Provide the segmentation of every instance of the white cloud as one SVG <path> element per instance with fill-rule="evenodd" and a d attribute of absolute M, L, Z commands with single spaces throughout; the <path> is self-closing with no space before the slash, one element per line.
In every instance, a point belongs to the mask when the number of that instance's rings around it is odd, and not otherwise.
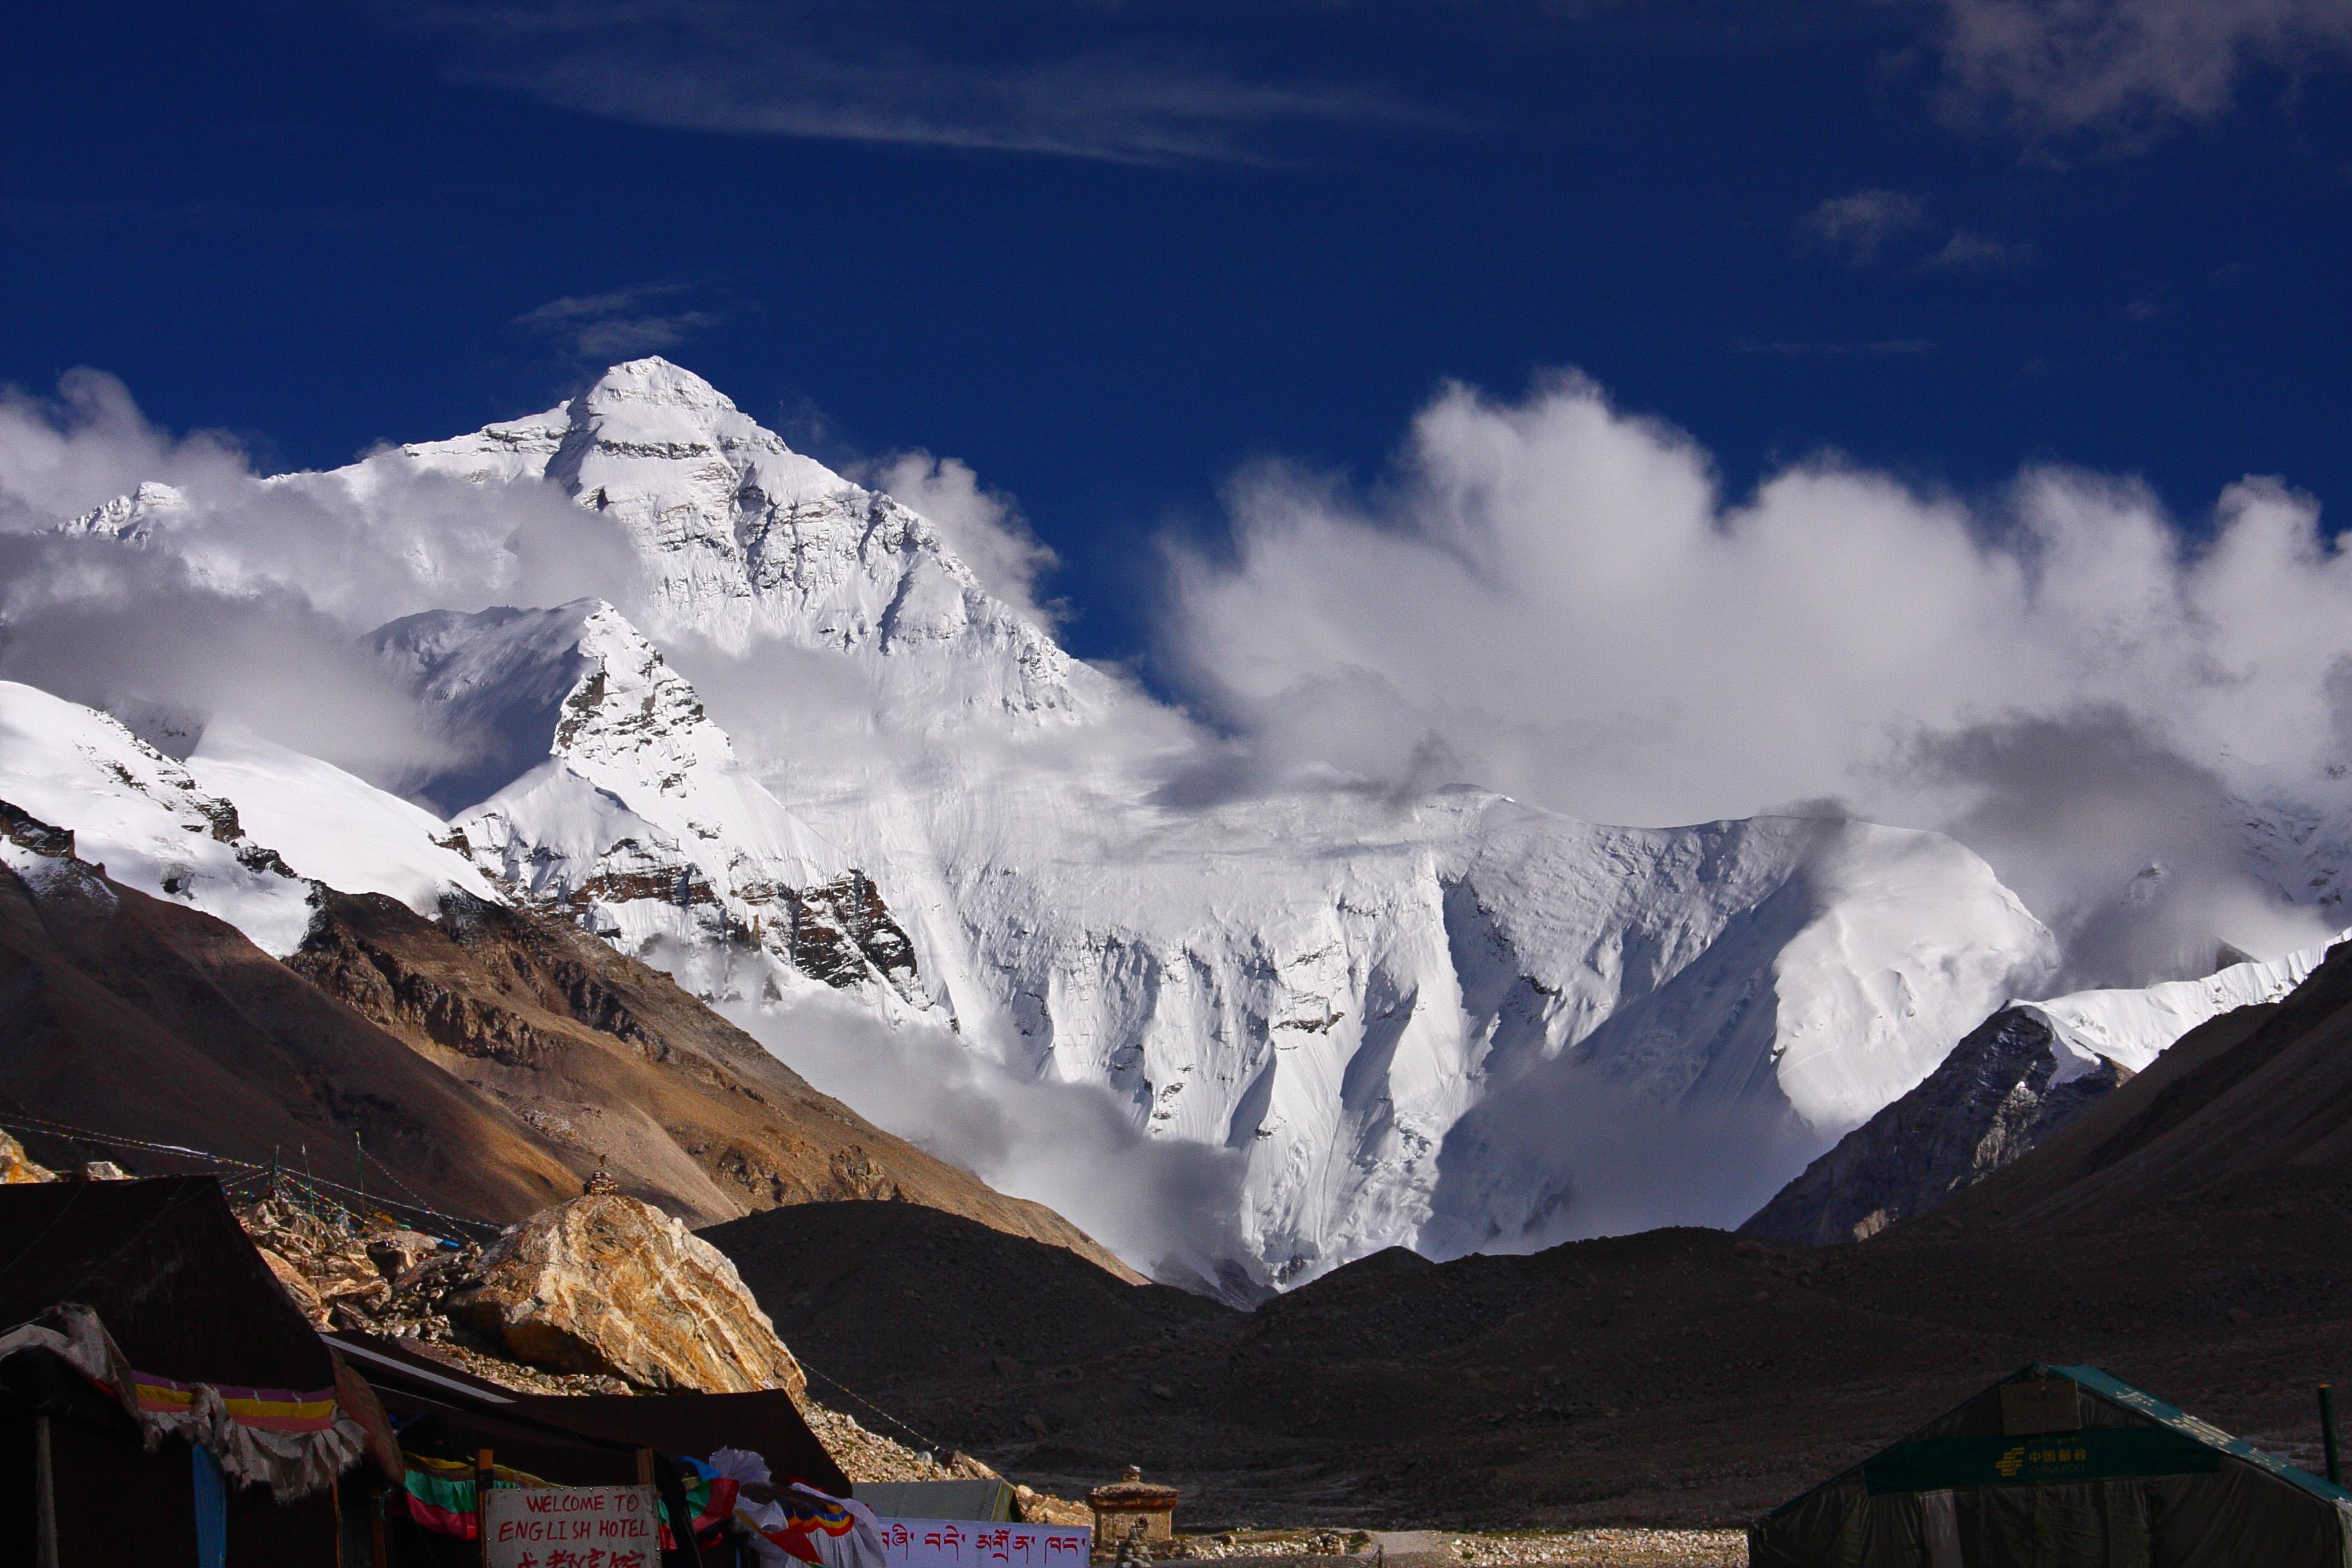
<path fill-rule="evenodd" d="M 1870 189 L 1823 201 L 1799 219 L 1799 234 L 1813 245 L 1850 265 L 1861 266 L 1874 261 L 1894 243 L 1916 234 L 1927 222 L 1927 201 L 1916 194 L 1886 189 Z"/>
<path fill-rule="evenodd" d="M 563 343 L 576 359 L 602 363 L 672 348 L 688 337 L 718 323 L 721 318 L 714 312 L 694 309 L 664 312 L 647 308 L 649 302 L 682 292 L 681 285 L 657 285 L 586 296 L 568 296 L 551 300 L 516 318 L 515 324 Z"/>
<path fill-rule="evenodd" d="M 1236 737 L 1222 786 L 1273 790 L 1335 773 L 1373 787 L 1470 779 L 1585 818 L 1660 825 L 1746 815 L 1774 803 L 1838 797 L 1867 816 L 1962 831 L 2060 927 L 2089 929 L 2151 860 L 2171 868 L 2174 891 L 2132 930 L 2103 935 L 2105 977 L 2172 965 L 2183 922 L 2203 918 L 2250 951 L 2321 929 L 2242 874 L 2231 792 L 2332 807 L 2345 792 L 2329 774 L 2352 751 L 2336 714 L 2352 650 L 2352 557 L 2320 534 L 2315 503 L 2271 481 L 2247 480 L 2222 496 L 2202 543 L 2134 484 L 2053 468 L 2028 472 L 1998 501 L 1971 506 L 1828 458 L 1786 469 L 1737 501 L 1721 496 L 1707 456 L 1680 431 L 1617 411 L 1591 383 L 1564 377 L 1514 404 L 1449 387 L 1417 417 L 1396 474 L 1369 500 L 1290 468 L 1261 468 L 1235 486 L 1231 557 L 1179 548 L 1164 642 L 1169 668 Z M 2149 757 L 2177 763 L 2177 783 L 2150 795 Z M 2105 818 L 2113 831 L 2088 836 L 2069 824 Z"/>
<path fill-rule="evenodd" d="M 1235 1261 L 1250 1255 L 1239 1234 L 1244 1163 L 1230 1150 L 1199 1143 L 1152 1139 L 1132 1125 L 1110 1097 L 1095 1087 L 1019 1078 L 975 1054 L 945 1030 L 918 1025 L 891 1028 L 849 1000 L 816 995 L 776 1008 L 727 1003 L 719 1009 L 818 1088 L 939 1157 L 969 1170 L 1002 1192 L 1046 1205 L 1139 1269 L 1168 1281 L 1246 1287 L 1250 1277 L 1234 1278 Z"/>
<path fill-rule="evenodd" d="M 1037 595 L 1038 579 L 1059 564 L 1057 555 L 1036 535 L 1010 496 L 982 487 L 973 469 L 961 460 L 914 450 L 854 468 L 850 477 L 884 491 L 936 523 L 952 551 L 970 565 L 989 591 L 1049 628 L 1059 617 L 1059 605 L 1042 604 Z"/>
<path fill-rule="evenodd" d="M 405 698 L 349 646 L 357 632 L 422 608 L 557 603 L 592 592 L 625 599 L 639 573 L 636 555 L 615 524 L 572 506 L 546 486 L 495 487 L 404 472 L 375 474 L 364 493 L 322 475 L 265 480 L 231 441 L 205 433 L 179 438 L 149 424 L 114 378 L 79 370 L 64 377 L 55 400 L 0 389 L 0 678 L 24 679 L 75 700 L 125 711 L 147 706 L 194 715 L 231 714 L 270 739 L 313 752 L 394 790 L 447 760 Z M 154 548 L 124 549 L 111 540 L 59 536 L 56 527 L 151 479 L 176 487 L 176 503 L 156 518 Z"/>
<path fill-rule="evenodd" d="M 1948 109 L 1964 120 L 1995 119 L 2035 138 L 2083 135 L 2136 140 L 2177 121 L 2210 120 L 2229 109 L 2250 66 L 2298 68 L 2352 45 L 2352 6 L 2341 0 L 1944 0 Z"/>

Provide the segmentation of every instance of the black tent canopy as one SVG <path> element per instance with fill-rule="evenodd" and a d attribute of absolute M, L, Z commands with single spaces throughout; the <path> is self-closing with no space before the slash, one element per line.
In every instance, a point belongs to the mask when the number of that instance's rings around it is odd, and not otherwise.
<path fill-rule="evenodd" d="M 739 1394 L 670 1394 L 660 1395 L 542 1395 L 506 1389 L 393 1339 L 341 1331 L 326 1336 L 364 1374 L 400 1426 L 404 1447 L 453 1459 L 467 1458 L 480 1446 L 518 1454 L 539 1452 L 551 1478 L 575 1484 L 622 1483 L 633 1479 L 631 1454 L 643 1447 L 665 1455 L 705 1458 L 721 1447 L 736 1447 L 761 1455 L 780 1481 L 800 1480 L 835 1496 L 848 1496 L 851 1483 L 803 1420 L 789 1394 L 780 1390 Z M 519 1456 L 518 1468 L 534 1468 Z"/>
<path fill-rule="evenodd" d="M 2352 1492 L 2284 1462 L 2094 1366 L 2027 1366 L 1851 1469 L 1777 1509 L 1749 1530 L 1751 1568 L 2352 1568 Z"/>
<path fill-rule="evenodd" d="M 332 1357 L 249 1242 L 212 1177 L 0 1185 L 0 1334 L 22 1329 L 0 1369 L 0 1561 L 33 1561 L 36 1531 L 47 1522 L 62 1563 L 195 1562 L 198 1462 L 184 1424 L 149 1448 L 151 1417 L 132 1411 L 199 1387 L 232 1402 L 226 1409 L 299 1406 L 314 1426 L 349 1415 Z M 338 1527 L 334 1477 L 357 1457 L 350 1434 L 323 1431 L 273 1438 L 279 1458 L 318 1446 L 322 1453 L 257 1485 L 232 1471 L 222 1502 L 231 1560 L 257 1565 L 334 1562 Z M 101 1334 L 121 1359 L 111 1384 L 55 1346 L 79 1324 L 83 1362 Z M 47 1496 L 39 1496 L 42 1446 L 48 1447 Z"/>

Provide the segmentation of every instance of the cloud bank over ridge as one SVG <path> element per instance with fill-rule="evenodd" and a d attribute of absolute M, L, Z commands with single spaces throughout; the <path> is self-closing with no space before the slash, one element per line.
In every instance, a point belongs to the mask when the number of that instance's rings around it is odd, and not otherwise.
<path fill-rule="evenodd" d="M 1393 473 L 1365 495 L 1296 467 L 1264 466 L 1234 485 L 1231 552 L 1175 548 L 1162 649 L 1178 684 L 1242 742 L 1222 773 L 1231 788 L 1284 788 L 1318 778 L 1384 786 L 1467 778 L 1577 816 L 1652 825 L 1705 820 L 1832 796 L 1867 817 L 1958 831 L 2059 930 L 2109 917 L 2139 870 L 2159 866 L 2162 897 L 2139 892 L 2144 942 L 2108 928 L 2093 974 L 2116 984 L 2176 969 L 2185 931 L 2202 920 L 2250 952 L 2317 935 L 2322 926 L 2243 869 L 2232 795 L 2332 811 L 2352 747 L 2342 696 L 2352 678 L 2352 559 L 2320 531 L 2318 503 L 2270 479 L 2232 485 L 2200 527 L 2187 527 L 2131 480 L 2055 468 L 2031 469 L 1987 501 L 1927 493 L 1830 457 L 1782 469 L 1746 499 L 1723 496 L 1706 454 L 1684 432 L 1618 410 L 1592 383 L 1564 375 L 1512 402 L 1451 386 L 1417 416 Z"/>

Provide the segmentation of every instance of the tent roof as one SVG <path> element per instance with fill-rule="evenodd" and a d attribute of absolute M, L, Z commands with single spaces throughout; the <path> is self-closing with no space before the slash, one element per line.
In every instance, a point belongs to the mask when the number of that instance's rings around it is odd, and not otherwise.
<path fill-rule="evenodd" d="M 184 1382 L 305 1391 L 331 1387 L 334 1369 L 325 1346 L 288 1297 L 233 1215 L 217 1182 L 210 1176 L 0 1185 L 0 1330 L 15 1327 L 65 1301 L 91 1307 L 131 1365 L 142 1372 Z"/>
<path fill-rule="evenodd" d="M 1772 1519 L 1787 1514 L 1826 1489 L 1856 1476 L 1909 1445 L 1927 1443 L 1959 1433 L 1979 1408 L 2006 1384 L 2059 1377 L 2071 1381 L 2124 1419 L 2103 1425 L 2163 1428 L 2220 1456 L 2251 1466 L 2323 1502 L 2352 1504 L 2352 1491 L 2290 1464 L 2190 1415 L 2102 1369 L 2085 1364 L 2061 1365 L 2035 1363 L 1995 1382 L 1856 1465 L 1823 1481 L 1772 1510 Z"/>
<path fill-rule="evenodd" d="M 2324 1501 L 2352 1503 L 2352 1491 L 2284 1461 L 2192 1415 L 2100 1368 L 2085 1364 L 2046 1366 L 2037 1363 L 2018 1375 L 2054 1373 L 2118 1406 L 2136 1413 L 2219 1452 L 2261 1468 Z"/>
<path fill-rule="evenodd" d="M 719 1447 L 733 1447 L 761 1454 L 780 1479 L 799 1479 L 838 1497 L 849 1495 L 850 1482 L 803 1419 L 790 1395 L 780 1390 L 732 1394 L 542 1395 L 509 1390 L 425 1354 L 396 1339 L 341 1331 L 327 1337 L 378 1390 L 388 1409 L 403 1422 L 403 1444 L 426 1451 L 446 1446 L 447 1458 L 467 1458 L 476 1447 L 488 1447 L 518 1467 L 562 1483 L 588 1484 L 602 1480 L 637 1447 L 705 1459 Z"/>

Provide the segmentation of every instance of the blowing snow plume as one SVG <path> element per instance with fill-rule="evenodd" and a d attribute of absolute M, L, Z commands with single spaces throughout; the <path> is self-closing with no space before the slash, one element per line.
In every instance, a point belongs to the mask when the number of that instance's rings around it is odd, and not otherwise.
<path fill-rule="evenodd" d="M 1242 744 L 1220 773 L 1231 787 L 1265 789 L 1332 777 L 1370 784 L 1426 778 L 1432 757 L 1518 797 L 1599 820 L 1664 823 L 1738 816 L 1771 802 L 1832 798 L 1873 819 L 1946 828 L 1993 858 L 2047 921 L 2085 935 L 2074 979 L 2135 984 L 2210 959 L 2215 938 L 2267 956 L 2321 937 L 2333 922 L 2294 908 L 2279 883 L 2297 878 L 2305 838 L 2345 805 L 2346 691 L 2352 689 L 2352 560 L 2320 531 L 2317 503 L 2274 480 L 2250 479 L 2226 490 L 2208 521 L 2184 527 L 2139 485 L 2059 468 L 2031 470 L 1988 504 L 1922 491 L 1832 458 L 1782 470 L 1739 501 L 1724 498 L 1706 454 L 1685 434 L 1616 409 L 1590 381 L 1561 376 L 1516 403 L 1451 386 L 1418 416 L 1391 476 L 1367 496 L 1292 468 L 1255 469 L 1234 487 L 1231 553 L 1177 548 L 1161 645 L 1170 668 Z M 2168 880 L 2158 918 L 2139 919 L 2151 872 Z"/>

